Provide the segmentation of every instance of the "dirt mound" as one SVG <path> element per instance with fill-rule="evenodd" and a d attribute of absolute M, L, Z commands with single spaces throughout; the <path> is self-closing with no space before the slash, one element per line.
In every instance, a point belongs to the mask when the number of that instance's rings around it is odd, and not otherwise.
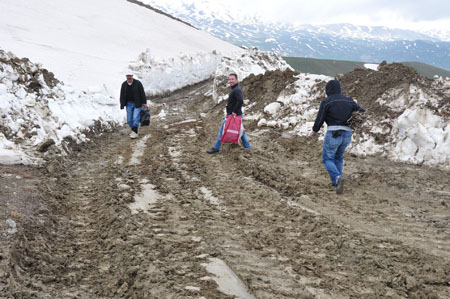
<path fill-rule="evenodd" d="M 379 65 L 377 72 L 376 70 L 358 68 L 351 72 L 338 77 L 337 79 L 340 81 L 342 89 L 344 95 L 354 98 L 363 107 L 367 108 L 369 114 L 378 115 L 384 113 L 388 110 L 386 106 L 383 106 L 376 102 L 387 90 L 394 88 L 401 88 L 407 90 L 411 84 L 426 88 L 431 86 L 431 80 L 419 75 L 414 68 L 405 66 L 399 63 L 388 64 L 384 62 Z"/>
<path fill-rule="evenodd" d="M 288 86 L 296 80 L 295 76 L 299 73 L 291 70 L 280 71 L 279 69 L 274 71 L 268 71 L 265 73 L 256 76 L 252 74 L 243 80 L 240 84 L 244 94 L 244 99 L 250 99 L 250 103 L 256 103 L 246 111 L 253 112 L 261 110 L 268 104 L 276 100 L 282 91 Z M 292 88 L 291 92 L 295 92 Z"/>

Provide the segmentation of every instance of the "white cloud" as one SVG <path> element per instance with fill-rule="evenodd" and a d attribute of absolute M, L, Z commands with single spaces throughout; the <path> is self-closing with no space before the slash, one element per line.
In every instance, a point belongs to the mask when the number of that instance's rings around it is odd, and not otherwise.
<path fill-rule="evenodd" d="M 450 26 L 450 6 L 446 0 L 411 1 L 407 0 L 343 0 L 339 1 L 317 0 L 313 1 L 301 0 L 289 0 L 267 1 L 249 0 L 245 1 L 235 0 L 154 0 L 146 2 L 154 2 L 160 5 L 178 6 L 182 3 L 193 3 L 198 7 L 205 7 L 216 12 L 231 11 L 235 18 L 243 17 L 247 18 L 257 15 L 274 22 L 287 22 L 299 24 L 318 24 L 351 23 L 357 25 L 382 26 L 415 30 L 420 29 L 427 29 L 448 30 Z"/>

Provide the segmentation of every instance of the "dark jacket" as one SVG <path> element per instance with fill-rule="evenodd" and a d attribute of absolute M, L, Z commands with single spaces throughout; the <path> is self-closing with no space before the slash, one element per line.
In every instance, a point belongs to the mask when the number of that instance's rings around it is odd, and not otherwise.
<path fill-rule="evenodd" d="M 135 102 L 136 108 L 140 108 L 143 104 L 147 104 L 147 102 L 144 89 L 142 84 L 139 80 L 133 79 L 133 82 L 131 86 L 132 94 L 133 101 Z M 126 92 L 128 84 L 125 80 L 122 84 L 120 94 L 120 109 L 122 109 L 126 106 L 127 102 L 126 97 Z"/>
<path fill-rule="evenodd" d="M 228 102 L 226 107 L 227 115 L 231 115 L 234 111 L 237 115 L 242 115 L 243 96 L 242 90 L 238 84 L 235 84 L 230 92 L 228 98 Z"/>
<path fill-rule="evenodd" d="M 346 97 L 341 94 L 341 88 L 340 84 L 338 80 L 332 80 L 327 83 L 326 88 L 326 93 L 328 97 L 321 102 L 320 106 L 313 128 L 313 132 L 318 132 L 325 121 L 328 126 L 348 126 L 347 121 L 350 117 L 353 111 L 357 110 L 358 111 L 365 112 L 365 110 L 358 105 L 352 98 Z"/>

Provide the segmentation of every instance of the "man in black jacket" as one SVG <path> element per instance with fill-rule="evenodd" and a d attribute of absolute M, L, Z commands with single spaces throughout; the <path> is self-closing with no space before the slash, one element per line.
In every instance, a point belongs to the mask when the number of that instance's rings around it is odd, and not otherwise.
<path fill-rule="evenodd" d="M 144 89 L 142 83 L 138 80 L 133 78 L 133 74 L 130 70 L 126 74 L 126 78 L 127 80 L 122 83 L 120 94 L 120 109 L 124 109 L 126 106 L 127 118 L 127 122 L 131 129 L 130 137 L 134 139 L 138 137 L 138 130 L 140 119 L 141 109 L 147 107 L 147 102 Z"/>
<path fill-rule="evenodd" d="M 365 112 L 354 100 L 341 94 L 341 87 L 338 80 L 330 80 L 326 86 L 326 93 L 328 97 L 321 102 L 319 110 L 310 136 L 316 136 L 325 121 L 327 125 L 327 130 L 324 141 L 322 155 L 322 161 L 330 176 L 332 185 L 336 187 L 336 192 L 341 195 L 344 190 L 344 178 L 342 173 L 343 167 L 343 158 L 346 147 L 350 144 L 352 137 L 352 129 L 348 126 L 347 122 L 353 111 L 358 111 Z"/>
<path fill-rule="evenodd" d="M 228 98 L 228 102 L 226 108 L 227 115 L 233 115 L 242 116 L 243 93 L 238 83 L 238 79 L 237 74 L 233 73 L 229 75 L 229 84 L 231 88 Z M 220 129 L 217 140 L 214 146 L 210 149 L 205 152 L 212 154 L 219 152 L 221 144 L 220 140 L 222 136 L 223 131 L 225 124 L 225 120 L 224 120 Z M 249 139 L 244 131 L 241 137 L 242 144 L 246 149 L 250 149 Z"/>

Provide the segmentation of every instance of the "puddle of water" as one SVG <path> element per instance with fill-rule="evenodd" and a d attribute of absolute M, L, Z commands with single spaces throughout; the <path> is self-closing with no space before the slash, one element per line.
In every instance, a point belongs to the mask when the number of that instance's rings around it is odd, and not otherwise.
<path fill-rule="evenodd" d="M 130 160 L 129 165 L 136 165 L 140 163 L 140 159 L 143 155 L 146 144 L 147 139 L 151 136 L 150 135 L 146 135 L 136 143 L 134 149 L 132 156 Z"/>
<path fill-rule="evenodd" d="M 206 264 L 202 264 L 206 269 L 209 273 L 214 274 L 213 280 L 218 284 L 220 291 L 227 295 L 234 296 L 240 299 L 254 299 L 255 297 L 249 293 L 245 285 L 229 267 L 225 263 L 225 262 L 217 258 L 210 258 L 210 263 Z"/>
<path fill-rule="evenodd" d="M 151 184 L 145 184 L 141 193 L 137 194 L 134 199 L 135 201 L 129 204 L 128 206 L 133 214 L 136 214 L 141 210 L 147 213 L 152 204 L 156 204 L 157 200 L 161 198 L 160 194 L 154 190 L 155 186 Z"/>

